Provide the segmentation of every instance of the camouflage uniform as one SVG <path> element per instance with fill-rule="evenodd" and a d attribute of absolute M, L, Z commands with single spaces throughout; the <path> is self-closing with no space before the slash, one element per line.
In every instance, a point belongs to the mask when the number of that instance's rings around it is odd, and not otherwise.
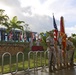
<path fill-rule="evenodd" d="M 71 38 L 72 37 L 68 38 L 67 45 L 67 49 L 66 47 L 67 51 L 67 59 L 69 64 L 72 65 L 73 64 L 73 60 L 74 50 L 74 46 L 72 40 L 71 42 Z"/>
<path fill-rule="evenodd" d="M 55 45 L 54 42 L 55 44 L 54 38 L 50 36 L 46 38 L 46 42 L 49 42 L 50 46 L 50 47 L 51 48 L 47 47 L 48 52 L 49 64 L 49 68 L 50 66 L 52 71 L 52 65 L 53 67 L 53 71 L 55 69 L 56 61 L 56 53 L 54 45 Z"/>
<path fill-rule="evenodd" d="M 60 65 L 60 69 L 62 66 L 63 61 L 62 50 L 62 45 L 61 44 L 62 40 L 59 36 L 57 43 L 58 53 L 58 61 Z"/>

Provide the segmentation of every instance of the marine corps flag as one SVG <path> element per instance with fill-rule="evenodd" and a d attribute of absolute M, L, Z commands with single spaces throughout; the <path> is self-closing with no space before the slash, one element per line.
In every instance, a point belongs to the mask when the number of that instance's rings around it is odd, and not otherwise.
<path fill-rule="evenodd" d="M 61 15 L 60 22 L 60 34 L 62 38 L 62 48 L 63 54 L 64 66 L 66 65 L 65 59 L 66 57 L 66 50 L 65 52 L 66 48 L 66 37 L 64 25 L 64 20 L 62 16 Z"/>
<path fill-rule="evenodd" d="M 60 34 L 62 38 L 62 40 L 63 50 L 67 49 L 66 48 L 66 37 L 64 25 L 64 20 L 62 16 L 61 15 L 60 22 Z"/>

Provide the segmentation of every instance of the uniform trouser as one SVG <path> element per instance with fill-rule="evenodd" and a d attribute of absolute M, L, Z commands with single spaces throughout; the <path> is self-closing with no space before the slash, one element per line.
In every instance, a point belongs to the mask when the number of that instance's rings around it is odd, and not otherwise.
<path fill-rule="evenodd" d="M 56 53 L 54 48 L 51 48 L 54 50 L 49 50 L 48 48 L 48 53 L 49 65 L 50 67 L 50 63 L 51 64 L 55 66 L 57 64 L 56 57 Z"/>
<path fill-rule="evenodd" d="M 57 52 L 58 56 L 58 60 L 59 64 L 62 63 L 63 63 L 62 52 L 62 51 L 58 45 L 58 54 Z"/>
<path fill-rule="evenodd" d="M 68 50 L 66 54 L 67 55 L 67 59 L 68 63 L 71 63 L 69 64 L 73 63 L 73 62 L 74 50 Z"/>

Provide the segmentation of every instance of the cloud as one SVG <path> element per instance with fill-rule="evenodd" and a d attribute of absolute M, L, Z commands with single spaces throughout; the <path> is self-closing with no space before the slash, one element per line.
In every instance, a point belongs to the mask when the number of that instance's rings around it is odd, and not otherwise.
<path fill-rule="evenodd" d="M 0 2 L 6 5 L 7 6 L 16 7 L 20 7 L 20 2 L 18 0 L 12 1 L 14 0 L 0 0 Z"/>
<path fill-rule="evenodd" d="M 75 33 L 76 33 L 76 25 L 71 27 L 66 27 L 65 30 L 68 35 L 69 36 L 70 36 Z"/>
<path fill-rule="evenodd" d="M 39 0 L 42 5 L 44 3 L 48 0 Z"/>
<path fill-rule="evenodd" d="M 17 17 L 18 15 L 18 18 L 24 21 L 26 22 L 24 23 L 28 23 L 32 31 L 41 32 L 43 32 L 48 31 L 53 29 L 52 20 L 52 18 L 46 15 L 42 15 L 42 16 L 34 13 L 34 14 L 35 15 L 31 16 L 33 13 L 32 12 L 34 9 L 34 7 L 29 5 L 30 6 L 23 7 L 19 6 L 22 5 L 17 1 L 19 0 L 16 0 L 15 6 L 12 8 L 14 15 L 12 15 L 12 17 L 16 15 Z M 9 4 L 10 7 L 14 5 L 15 4 L 11 4 L 11 1 L 13 0 L 7 0 L 6 6 L 7 5 Z M 25 16 L 23 13 L 27 14 L 25 15 L 29 14 L 29 16 Z M 1 1 L 4 2 L 4 0 Z M 18 3 L 20 4 L 17 4 Z M 15 7 L 15 8 L 14 9 L 14 7 Z"/>
<path fill-rule="evenodd" d="M 41 16 L 36 14 L 33 16 L 29 17 L 25 17 L 27 23 L 29 23 L 29 25 L 32 30 L 32 31 L 39 32 L 45 32 L 53 29 L 53 27 L 52 18 L 48 16 L 44 15 L 45 16 Z"/>
<path fill-rule="evenodd" d="M 61 0 L 14 0 L 16 1 L 10 0 L 5 0 L 7 1 L 3 0 L 0 0 L 0 3 L 4 4 L 4 5 L 9 7 L 11 8 L 10 13 L 11 11 L 12 15 L 9 13 L 8 15 L 12 18 L 14 16 L 18 16 L 18 19 L 21 20 L 25 21 L 25 23 L 28 23 L 30 28 L 32 31 L 43 32 L 48 31 L 52 29 L 53 29 L 52 17 L 52 13 L 54 13 L 56 20 L 57 26 L 58 24 L 58 29 L 60 28 L 59 24 L 60 18 L 62 15 L 64 18 L 64 22 L 65 26 L 66 30 L 65 28 L 67 34 L 70 35 L 71 33 L 75 33 L 76 21 L 75 22 L 76 18 L 76 3 L 75 5 L 76 1 L 74 0 L 63 0 L 65 1 Z M 74 28 L 74 32 L 73 30 Z"/>
<path fill-rule="evenodd" d="M 29 13 L 27 14 L 32 15 L 32 7 L 30 6 L 25 7 L 23 9 L 23 11 L 25 14 Z"/>

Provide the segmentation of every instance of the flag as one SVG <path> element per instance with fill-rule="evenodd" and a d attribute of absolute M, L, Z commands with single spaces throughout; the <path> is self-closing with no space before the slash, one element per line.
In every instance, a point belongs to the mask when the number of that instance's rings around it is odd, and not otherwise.
<path fill-rule="evenodd" d="M 42 41 L 42 38 L 40 34 L 39 35 L 39 40 Z"/>
<path fill-rule="evenodd" d="M 35 35 L 36 36 L 36 40 L 38 40 L 39 36 L 37 32 Z"/>
<path fill-rule="evenodd" d="M 0 42 L 1 40 L 1 31 L 0 33 Z"/>
<path fill-rule="evenodd" d="M 23 38 L 22 32 L 20 32 L 20 37 L 19 38 L 21 42 Z"/>
<path fill-rule="evenodd" d="M 62 40 L 63 50 L 65 50 L 66 46 L 66 37 L 64 25 L 64 20 L 62 16 L 61 15 L 60 22 L 60 34 L 62 38 Z"/>
<path fill-rule="evenodd" d="M 62 51 L 64 63 L 63 62 L 64 66 L 67 64 L 66 59 L 66 50 L 65 52 L 66 48 L 66 37 L 64 25 L 64 20 L 62 15 L 60 18 L 60 34 L 62 38 Z"/>
<path fill-rule="evenodd" d="M 24 41 L 26 41 L 27 40 L 26 33 L 24 33 Z"/>
<path fill-rule="evenodd" d="M 54 16 L 53 14 L 53 19 L 54 31 L 54 40 L 57 41 L 57 38 L 58 30 L 55 20 Z"/>
<path fill-rule="evenodd" d="M 32 40 L 34 40 L 34 36 L 35 37 L 33 32 L 31 32 L 31 36 Z"/>
<path fill-rule="evenodd" d="M 13 35 L 12 30 L 9 35 L 9 40 L 12 40 Z"/>

